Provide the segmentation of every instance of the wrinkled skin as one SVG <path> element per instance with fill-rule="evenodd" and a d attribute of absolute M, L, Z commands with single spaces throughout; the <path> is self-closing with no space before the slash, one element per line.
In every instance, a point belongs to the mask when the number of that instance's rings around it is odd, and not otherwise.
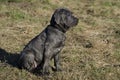
<path fill-rule="evenodd" d="M 48 74 L 49 72 L 49 63 L 51 59 L 54 59 L 54 63 L 55 69 L 56 71 L 60 71 L 61 70 L 60 66 L 59 57 L 59 53 L 62 49 L 64 46 L 66 37 L 65 36 L 65 32 L 70 28 L 77 25 L 78 23 L 78 19 L 71 14 L 73 13 L 66 9 L 61 8 L 63 9 L 57 9 L 52 16 L 50 23 L 50 25 L 49 25 L 38 35 L 27 44 L 21 53 L 18 63 L 20 68 L 23 68 L 28 70 L 31 71 L 38 67 L 41 67 L 42 69 L 42 73 L 44 74 Z"/>

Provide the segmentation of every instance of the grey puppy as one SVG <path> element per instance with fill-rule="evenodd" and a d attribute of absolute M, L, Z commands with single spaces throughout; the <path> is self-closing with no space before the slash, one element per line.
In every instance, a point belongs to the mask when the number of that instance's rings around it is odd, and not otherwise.
<path fill-rule="evenodd" d="M 59 53 L 62 49 L 64 46 L 66 37 L 65 36 L 66 31 L 70 28 L 77 25 L 78 23 L 78 18 L 74 17 L 72 14 L 72 12 L 67 9 L 61 8 L 60 9 L 56 9 L 56 10 L 52 16 L 50 23 L 50 25 L 49 25 L 38 35 L 27 44 L 21 53 L 18 64 L 19 64 L 19 67 L 26 69 L 30 71 L 34 70 L 37 67 L 41 67 L 42 69 L 42 73 L 44 74 L 49 73 L 49 63 L 51 59 L 54 59 L 54 64 L 56 72 L 57 71 L 61 70 L 59 63 Z"/>

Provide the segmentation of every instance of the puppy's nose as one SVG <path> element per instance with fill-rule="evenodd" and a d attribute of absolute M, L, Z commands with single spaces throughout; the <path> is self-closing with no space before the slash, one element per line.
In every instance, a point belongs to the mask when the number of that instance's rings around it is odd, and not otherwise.
<path fill-rule="evenodd" d="M 75 17 L 76 26 L 78 24 L 79 20 L 79 19 Z"/>

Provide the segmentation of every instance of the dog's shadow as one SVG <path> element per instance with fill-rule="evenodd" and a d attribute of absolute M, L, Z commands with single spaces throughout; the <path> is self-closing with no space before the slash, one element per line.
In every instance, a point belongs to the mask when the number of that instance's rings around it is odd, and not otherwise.
<path fill-rule="evenodd" d="M 8 64 L 14 67 L 18 67 L 17 62 L 19 58 L 19 54 L 15 53 L 10 53 L 5 50 L 0 48 L 0 62 L 7 64 Z"/>
<path fill-rule="evenodd" d="M 0 66 L 8 66 L 9 65 L 13 67 L 15 67 L 19 69 L 22 69 L 18 66 L 18 62 L 20 55 L 21 54 L 7 52 L 7 51 L 1 48 L 0 49 L 0 63 L 3 63 L 2 65 L 0 64 Z M 38 67 L 34 70 L 30 72 L 37 76 L 40 75 L 38 76 L 43 76 L 42 72 L 41 71 L 41 67 Z M 3 65 L 3 64 L 4 64 L 5 65 Z M 52 67 L 52 69 L 53 69 L 53 68 Z"/>
<path fill-rule="evenodd" d="M 21 54 L 7 52 L 5 49 L 0 48 L 0 63 L 3 63 L 1 64 L 3 65 L 0 64 L 0 66 L 8 66 L 17 67 L 15 68 L 22 69 L 18 66 L 18 62 L 20 55 Z M 40 68 L 36 68 L 34 71 L 30 71 L 34 74 L 37 75 L 41 75 L 41 74 L 38 69 Z"/>

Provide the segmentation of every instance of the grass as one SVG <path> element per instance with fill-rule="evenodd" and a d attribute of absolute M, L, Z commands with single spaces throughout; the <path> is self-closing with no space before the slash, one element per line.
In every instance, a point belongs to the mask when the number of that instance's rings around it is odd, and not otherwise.
<path fill-rule="evenodd" d="M 118 0 L 0 0 L 0 78 L 3 80 L 119 80 L 120 70 L 120 27 L 120 1 Z M 75 27 L 74 28 L 69 30 L 66 34 L 67 38 L 65 47 L 64 48 L 60 54 L 61 56 L 61 63 L 63 70 L 62 72 L 55 72 L 51 71 L 51 74 L 48 76 L 42 76 L 36 75 L 25 70 L 21 70 L 17 68 L 15 63 L 14 62 L 18 56 L 20 52 L 24 47 L 31 39 L 42 31 L 49 23 L 51 16 L 56 8 L 60 8 L 58 7 L 64 7 L 69 9 L 73 11 L 75 15 L 79 18 L 79 24 Z M 90 43 L 93 47 L 85 47 L 89 45 Z M 53 64 L 52 61 L 51 64 Z"/>

